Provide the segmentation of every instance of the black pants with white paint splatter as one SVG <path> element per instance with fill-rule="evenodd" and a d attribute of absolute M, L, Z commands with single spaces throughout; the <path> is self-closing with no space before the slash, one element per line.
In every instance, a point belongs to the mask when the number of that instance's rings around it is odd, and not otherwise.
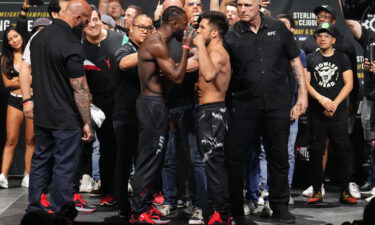
<path fill-rule="evenodd" d="M 228 182 L 227 171 L 225 166 L 224 147 L 224 142 L 228 127 L 228 123 L 229 115 L 224 101 L 200 105 L 199 107 L 197 119 L 198 127 L 198 146 L 203 158 L 207 177 L 208 193 L 209 199 L 213 201 L 213 208 L 221 214 L 224 218 L 228 216 L 230 212 Z"/>

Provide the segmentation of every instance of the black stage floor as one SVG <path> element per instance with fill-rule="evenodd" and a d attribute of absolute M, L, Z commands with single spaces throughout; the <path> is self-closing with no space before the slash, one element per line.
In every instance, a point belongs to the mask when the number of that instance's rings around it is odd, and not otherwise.
<path fill-rule="evenodd" d="M 327 193 L 325 199 L 325 205 L 320 207 L 312 207 L 307 204 L 304 197 L 300 196 L 302 190 L 292 189 L 292 195 L 295 201 L 294 205 L 290 207 L 292 213 L 297 217 L 296 224 L 307 225 L 317 225 L 331 223 L 335 225 L 341 225 L 343 222 L 357 220 L 361 219 L 364 207 L 366 203 L 362 198 L 356 206 L 349 206 L 338 203 L 338 189 L 333 186 L 327 186 L 326 189 Z M 20 224 L 21 219 L 24 214 L 28 199 L 27 188 L 23 188 L 19 187 L 20 179 L 12 180 L 10 182 L 10 189 L 0 189 L 0 225 L 16 225 Z M 99 205 L 97 211 L 93 213 L 79 213 L 78 217 L 76 218 L 77 224 L 97 224 L 102 223 L 125 224 L 126 222 L 117 217 L 117 214 L 115 208 L 101 207 Z M 247 220 L 255 222 L 252 224 L 265 225 L 273 224 L 270 220 L 264 219 L 257 216 L 249 216 Z M 172 224 L 187 224 L 188 219 L 188 215 L 182 215 L 174 220 Z M 88 195 L 84 195 L 86 200 L 88 200 L 90 204 L 98 204 L 100 199 L 89 198 Z"/>

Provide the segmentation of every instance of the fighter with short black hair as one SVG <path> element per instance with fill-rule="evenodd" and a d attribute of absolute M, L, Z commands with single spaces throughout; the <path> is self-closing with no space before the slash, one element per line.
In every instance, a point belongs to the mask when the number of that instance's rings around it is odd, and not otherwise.
<path fill-rule="evenodd" d="M 213 202 L 213 208 L 215 211 L 207 224 L 231 224 L 228 182 L 224 154 L 224 141 L 228 126 L 229 115 L 225 103 L 225 95 L 228 88 L 231 75 L 231 68 L 229 55 L 223 46 L 223 39 L 228 29 L 228 23 L 226 17 L 223 13 L 214 11 L 203 13 L 198 30 L 198 35 L 194 38 L 193 42 L 197 49 L 199 62 L 199 78 L 197 86 L 199 93 L 199 105 L 197 118 L 198 130 L 198 144 L 200 152 L 203 156 L 203 160 L 207 176 L 208 192 L 209 197 Z"/>

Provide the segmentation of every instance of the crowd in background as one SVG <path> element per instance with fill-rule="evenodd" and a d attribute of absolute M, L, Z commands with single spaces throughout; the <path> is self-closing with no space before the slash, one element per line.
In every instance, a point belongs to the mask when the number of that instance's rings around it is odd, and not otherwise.
<path fill-rule="evenodd" d="M 339 201 L 344 204 L 355 204 L 364 195 L 369 203 L 375 196 L 374 146 L 375 142 L 375 112 L 372 108 L 375 66 L 372 45 L 375 40 L 374 32 L 363 28 L 356 20 L 345 20 L 348 26 L 365 51 L 363 99 L 358 96 L 357 55 L 354 45 L 335 24 L 340 12 L 327 5 L 317 6 L 314 10 L 317 22 L 316 32 L 307 38 L 300 49 L 296 49 L 297 45 L 292 34 L 296 26 L 292 17 L 288 14 L 272 15 L 267 8 L 269 1 L 251 0 L 210 0 L 210 11 L 220 11 L 225 14 L 230 28 L 223 42 L 231 58 L 233 76 L 226 95 L 231 120 L 225 145 L 226 151 L 220 157 L 227 162 L 229 177 L 224 179 L 229 184 L 228 193 L 233 210 L 230 214 L 239 225 L 243 215 L 259 215 L 265 218 L 275 218 L 282 222 L 295 222 L 293 217 L 282 204 L 294 205 L 294 201 L 289 190 L 292 186 L 295 166 L 295 145 L 298 134 L 299 117 L 305 113 L 308 92 L 309 153 L 310 157 L 308 187 L 302 194 L 310 205 L 322 203 L 325 195 L 324 174 L 329 156 L 337 167 L 336 183 L 340 186 Z M 86 26 L 73 30 L 82 47 L 84 57 L 83 68 L 90 94 L 90 116 L 92 120 L 92 134 L 83 137 L 84 141 L 74 148 L 79 150 L 75 158 L 78 166 L 74 171 L 72 183 L 72 200 L 77 210 L 83 212 L 95 212 L 96 206 L 87 203 L 80 193 L 88 192 L 90 197 L 100 197 L 100 206 L 116 207 L 119 216 L 130 219 L 132 215 L 132 181 L 139 149 L 139 119 L 135 103 L 141 91 L 138 69 L 138 51 L 144 41 L 161 27 L 165 10 L 172 6 L 184 9 L 188 22 L 188 30 L 198 29 L 204 9 L 200 0 L 166 0 L 155 9 L 154 15 L 145 15 L 141 6 L 129 5 L 123 0 L 100 0 L 98 7 L 90 5 L 91 13 Z M 197 142 L 197 116 L 200 91 L 197 87 L 200 67 L 195 63 L 200 60 L 193 45 L 187 64 L 186 75 L 182 82 L 177 84 L 167 79 L 163 80 L 163 94 L 168 110 L 168 138 L 152 144 L 159 145 L 164 143 L 162 168 L 157 177 L 152 177 L 154 184 L 147 200 L 158 206 L 159 219 L 148 223 L 163 223 L 162 217 L 172 218 L 178 216 L 178 208 L 187 208 L 186 213 L 191 214 L 188 224 L 202 224 L 208 217 L 206 203 L 217 200 L 207 198 L 211 176 L 207 172 L 205 154 Z M 44 107 L 33 103 L 33 88 L 46 84 L 31 83 L 31 76 L 39 69 L 32 59 L 37 41 L 32 41 L 49 25 L 66 17 L 65 10 L 70 0 L 51 0 L 48 7 L 50 18 L 40 18 L 35 21 L 31 32 L 27 32 L 27 12 L 32 6 L 24 0 L 16 26 L 7 28 L 4 33 L 1 66 L 3 85 L 10 90 L 6 119 L 6 142 L 1 163 L 0 188 L 8 188 L 8 176 L 21 130 L 21 124 L 25 121 L 25 172 L 21 185 L 28 188 L 35 145 L 34 134 L 42 132 L 40 128 L 34 129 L 34 122 L 54 128 L 55 124 L 38 116 L 37 112 L 52 112 L 46 108 L 60 109 L 62 113 L 54 116 L 65 122 L 77 120 L 64 116 L 65 105 L 56 102 Z M 356 179 L 352 154 L 357 150 L 349 138 L 357 112 L 360 112 L 364 138 L 367 148 L 371 149 L 364 160 L 369 162 L 366 181 Z M 30 201 L 50 213 L 58 212 L 63 205 L 64 201 L 56 200 L 51 204 L 48 199 L 49 185 L 39 187 Z M 184 45 L 175 37 L 168 42 L 169 54 L 175 63 L 180 61 Z M 272 35 L 277 36 L 288 48 L 279 53 L 286 57 L 272 61 L 265 56 L 270 52 L 277 55 L 277 49 L 270 49 L 275 44 Z M 262 22 L 256 31 L 242 26 L 247 17 L 251 17 L 258 12 Z M 216 221 L 210 220 L 208 224 L 232 224 L 232 219 L 222 214 Z M 49 184 L 59 173 L 46 171 L 43 183 Z M 277 33 L 260 32 L 273 26 L 277 27 Z M 274 153 L 287 146 L 288 154 Z M 256 78 L 244 79 L 246 73 L 254 73 Z M 64 71 L 71 74 L 70 79 L 78 79 L 74 75 L 74 71 Z M 50 102 L 49 96 L 34 96 Z M 255 53 L 248 50 L 254 46 L 260 50 Z M 241 42 L 240 35 L 244 39 L 253 41 L 249 43 Z M 57 126 L 57 130 L 73 128 Z M 51 171 L 54 162 L 42 162 L 50 165 Z M 282 77 L 270 76 L 280 72 Z M 252 116 L 243 116 L 240 112 L 248 113 Z M 263 205 L 262 211 L 258 210 L 258 205 Z M 250 122 L 251 127 L 243 127 Z M 242 148 L 236 152 L 231 150 Z"/>

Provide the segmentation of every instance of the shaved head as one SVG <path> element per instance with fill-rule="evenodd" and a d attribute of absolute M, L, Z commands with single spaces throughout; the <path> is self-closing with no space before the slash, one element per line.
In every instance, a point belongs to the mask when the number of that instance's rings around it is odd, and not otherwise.
<path fill-rule="evenodd" d="M 184 6 L 184 0 L 165 0 L 163 4 L 163 11 L 169 7 L 171 6 L 175 6 L 181 8 L 185 7 Z"/>
<path fill-rule="evenodd" d="M 88 16 L 88 18 L 91 14 L 91 8 L 89 4 L 84 0 L 71 0 L 64 11 L 68 14 L 72 15 L 81 16 Z"/>
<path fill-rule="evenodd" d="M 72 28 L 74 33 L 80 38 L 82 37 L 84 26 L 85 28 L 88 24 L 90 20 L 92 12 L 92 10 L 89 4 L 84 0 L 71 0 L 64 10 L 63 10 L 61 14 L 60 19 L 66 22 Z"/>

